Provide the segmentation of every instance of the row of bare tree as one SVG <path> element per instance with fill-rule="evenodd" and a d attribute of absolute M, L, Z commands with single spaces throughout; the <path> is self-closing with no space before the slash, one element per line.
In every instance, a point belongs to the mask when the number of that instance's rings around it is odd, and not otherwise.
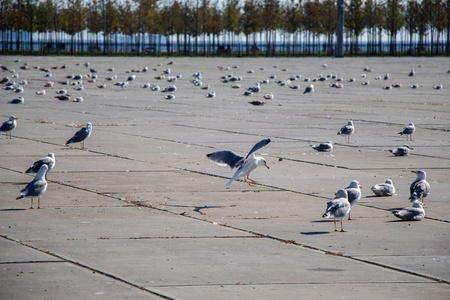
<path fill-rule="evenodd" d="M 262 51 L 271 56 L 280 50 L 286 55 L 301 53 L 308 55 L 323 51 L 333 56 L 337 19 L 337 0 L 285 0 L 169 0 L 165 1 L 151 0 L 0 0 L 0 9 L 1 53 L 10 51 L 50 52 L 65 49 L 67 44 L 71 53 L 83 51 L 102 51 L 106 53 L 127 51 L 136 51 L 138 55 L 142 53 L 166 51 L 169 56 L 175 53 L 205 55 L 229 53 L 237 48 L 247 55 Z M 388 43 L 389 54 L 395 55 L 402 50 L 412 54 L 424 52 L 429 54 L 450 53 L 450 0 L 345 0 L 345 34 L 350 53 L 359 54 L 362 42 L 367 55 L 383 54 L 383 45 Z M 398 49 L 399 41 L 403 49 Z"/>

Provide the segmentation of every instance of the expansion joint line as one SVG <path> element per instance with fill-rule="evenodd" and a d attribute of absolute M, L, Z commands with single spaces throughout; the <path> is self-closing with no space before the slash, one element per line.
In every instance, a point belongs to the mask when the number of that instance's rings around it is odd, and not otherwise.
<path fill-rule="evenodd" d="M 24 242 L 11 237 L 5 236 L 7 235 L 0 234 L 0 238 L 1 237 L 10 241 L 15 242 L 21 245 L 32 249 L 46 254 L 59 259 L 67 263 L 69 263 L 88 270 L 102 275 L 121 282 L 125 284 L 149 293 L 162 298 L 163 299 L 174 300 L 176 299 L 170 297 L 148 289 L 144 287 L 116 276 L 100 270 L 81 263 L 76 261 L 71 260 L 48 250 L 39 248 Z"/>

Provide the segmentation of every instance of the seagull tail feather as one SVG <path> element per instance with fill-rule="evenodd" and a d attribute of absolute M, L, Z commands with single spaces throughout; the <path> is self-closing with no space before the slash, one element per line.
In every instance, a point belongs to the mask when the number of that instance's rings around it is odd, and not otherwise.
<path fill-rule="evenodd" d="M 18 197 L 15 199 L 17 200 L 25 198 L 25 196 L 23 194 Z"/>

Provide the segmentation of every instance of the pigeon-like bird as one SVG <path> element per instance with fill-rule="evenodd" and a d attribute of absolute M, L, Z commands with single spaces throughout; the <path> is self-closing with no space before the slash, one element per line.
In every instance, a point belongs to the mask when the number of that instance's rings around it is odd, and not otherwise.
<path fill-rule="evenodd" d="M 72 143 L 76 143 L 81 142 L 81 149 L 84 149 L 84 141 L 91 135 L 92 129 L 92 124 L 89 122 L 88 122 L 86 127 L 83 128 L 76 132 L 74 136 L 67 141 L 65 145 L 67 146 Z"/>
<path fill-rule="evenodd" d="M 15 199 L 17 200 L 29 197 L 31 198 L 31 204 L 30 209 L 33 209 L 33 199 L 34 197 L 38 197 L 38 210 L 40 207 L 40 197 L 43 195 L 47 188 L 47 182 L 45 178 L 45 174 L 48 170 L 48 166 L 44 164 L 40 167 L 40 168 L 34 179 L 34 180 L 29 183 L 28 183 L 26 187 L 20 191 L 20 196 Z"/>
<path fill-rule="evenodd" d="M 226 184 L 228 187 L 235 180 L 239 177 L 243 176 L 245 181 L 251 186 L 255 186 L 252 184 L 258 182 L 249 178 L 249 174 L 256 168 L 259 166 L 264 166 L 269 170 L 266 160 L 262 157 L 255 156 L 255 152 L 267 145 L 272 140 L 268 139 L 263 139 L 254 145 L 245 157 L 241 156 L 237 154 L 232 151 L 228 150 L 219 151 L 212 153 L 206 155 L 211 161 L 221 166 L 228 166 L 230 170 L 237 169 L 232 177 Z"/>
<path fill-rule="evenodd" d="M 410 195 L 409 199 L 411 203 L 417 200 L 422 199 L 422 203 L 424 202 L 424 198 L 428 196 L 431 188 L 429 183 L 426 180 L 426 172 L 421 170 L 416 170 L 418 171 L 411 171 L 412 173 L 416 173 L 417 175 L 416 179 L 414 181 L 410 186 Z"/>
<path fill-rule="evenodd" d="M 351 206 L 347 198 L 348 198 L 347 191 L 341 188 L 337 193 L 334 199 L 328 202 L 327 207 L 325 213 L 321 217 L 326 218 L 334 219 L 335 231 L 338 231 L 336 227 L 336 219 L 340 219 L 341 227 L 341 232 L 345 232 L 343 228 L 343 218 L 347 216 L 350 212 Z"/>

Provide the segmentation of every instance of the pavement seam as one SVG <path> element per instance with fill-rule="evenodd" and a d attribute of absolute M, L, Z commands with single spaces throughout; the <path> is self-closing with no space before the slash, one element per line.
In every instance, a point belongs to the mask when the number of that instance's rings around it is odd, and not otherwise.
<path fill-rule="evenodd" d="M 144 287 L 126 280 L 119 277 L 100 270 L 81 263 L 76 261 L 71 260 L 45 249 L 40 248 L 26 243 L 17 239 L 1 234 L 0 233 L 0 237 L 17 243 L 21 245 L 46 254 L 62 260 L 61 262 L 69 263 L 100 274 L 104 276 L 108 277 L 121 282 L 125 284 L 144 291 L 164 299 L 175 300 L 175 298 L 170 297 L 148 289 Z"/>

